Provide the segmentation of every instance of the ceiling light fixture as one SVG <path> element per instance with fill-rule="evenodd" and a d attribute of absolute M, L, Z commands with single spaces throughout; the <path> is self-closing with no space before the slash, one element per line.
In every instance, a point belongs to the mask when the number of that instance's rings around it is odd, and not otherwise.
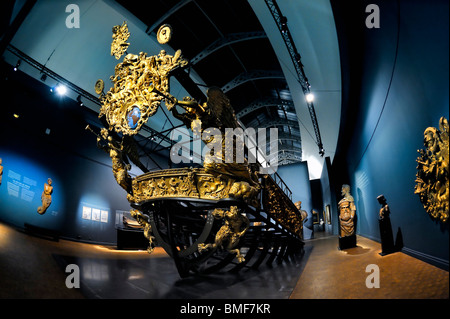
<path fill-rule="evenodd" d="M 21 63 L 21 60 L 19 59 L 16 64 L 14 68 L 12 69 L 15 71 L 17 71 Z"/>
<path fill-rule="evenodd" d="M 81 95 L 78 95 L 77 99 L 76 99 L 79 105 L 79 106 L 83 107 L 84 105 L 84 104 L 81 100 Z"/>
<path fill-rule="evenodd" d="M 307 93 L 305 97 L 306 97 L 306 101 L 309 103 L 313 102 L 314 100 L 314 95 L 311 93 Z"/>
<path fill-rule="evenodd" d="M 55 90 L 58 95 L 63 96 L 67 93 L 67 89 L 66 86 L 62 85 L 63 84 L 59 84 L 55 87 L 54 91 Z"/>

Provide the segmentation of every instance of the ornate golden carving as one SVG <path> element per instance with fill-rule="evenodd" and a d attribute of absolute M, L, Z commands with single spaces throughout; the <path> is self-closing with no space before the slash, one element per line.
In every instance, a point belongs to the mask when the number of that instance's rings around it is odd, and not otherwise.
<path fill-rule="evenodd" d="M 420 155 L 417 159 L 417 168 L 415 192 L 419 197 L 425 209 L 430 216 L 443 222 L 447 222 L 449 217 L 449 127 L 447 118 L 441 117 L 439 124 L 439 129 L 432 127 L 428 127 L 424 132 L 424 140 L 425 150 L 418 150 Z"/>
<path fill-rule="evenodd" d="M 164 24 L 158 29 L 157 34 L 157 41 L 161 44 L 165 44 L 169 42 L 171 38 L 172 34 L 172 29 L 170 25 L 166 24 Z"/>
<path fill-rule="evenodd" d="M 140 55 L 128 54 L 124 57 L 123 62 L 119 63 L 115 68 L 115 75 L 110 78 L 114 85 L 101 99 L 103 103 L 98 117 L 105 115 L 110 128 L 126 135 L 135 135 L 147 121 L 149 117 L 155 114 L 163 99 L 167 106 L 172 105 L 173 101 L 164 97 L 169 91 L 169 78 L 170 74 L 174 69 L 187 64 L 187 61 L 182 58 L 180 49 L 173 56 L 169 55 L 162 49 L 159 55 L 147 57 L 146 53 L 141 52 Z"/>
<path fill-rule="evenodd" d="M 221 248 L 228 250 L 231 253 L 235 253 L 239 263 L 245 261 L 245 259 L 241 254 L 239 249 L 235 248 L 238 244 L 240 239 L 245 233 L 249 227 L 250 223 L 247 217 L 241 214 L 239 210 L 236 206 L 231 206 L 229 210 L 215 209 L 212 214 L 217 219 L 223 219 L 224 224 L 220 228 L 215 237 L 215 242 L 212 244 L 199 244 L 198 250 L 201 254 L 205 250 Z"/>
<path fill-rule="evenodd" d="M 350 236 L 355 233 L 355 229 L 354 220 L 356 212 L 356 207 L 354 203 L 354 199 L 350 192 L 350 185 L 344 184 L 341 189 L 341 195 L 344 197 L 338 202 L 339 212 L 340 229 L 339 236 L 342 237 Z"/>
<path fill-rule="evenodd" d="M 154 249 L 155 245 L 153 241 L 155 240 L 155 238 L 152 234 L 152 230 L 150 222 L 148 221 L 148 217 L 141 213 L 140 211 L 134 209 L 130 211 L 131 216 L 142 226 L 144 227 L 144 235 L 149 241 L 149 245 L 147 249 L 147 253 L 152 253 Z"/>
<path fill-rule="evenodd" d="M 47 183 L 44 184 L 44 191 L 43 191 L 41 196 L 42 206 L 38 207 L 37 212 L 42 215 L 43 215 L 51 204 L 52 200 L 52 199 L 51 195 L 53 191 L 52 180 L 51 178 L 48 178 Z"/>
<path fill-rule="evenodd" d="M 99 95 L 101 95 L 103 93 L 104 87 L 104 81 L 102 79 L 98 79 L 95 84 L 95 92 Z"/>
<path fill-rule="evenodd" d="M 124 158 L 124 144 L 116 141 L 113 138 L 109 133 L 107 129 L 102 128 L 99 136 L 97 136 L 97 146 L 102 149 L 111 157 L 112 161 L 112 166 L 113 174 L 118 184 L 129 193 L 131 192 L 131 184 L 132 180 L 127 171 L 131 169 L 130 165 L 125 163 Z"/>
<path fill-rule="evenodd" d="M 130 44 L 126 42 L 128 39 L 130 35 L 127 24 L 125 21 L 121 26 L 119 25 L 114 26 L 112 30 L 113 34 L 112 36 L 113 40 L 111 46 L 111 55 L 114 55 L 117 60 L 126 52 L 128 47 Z"/>
<path fill-rule="evenodd" d="M 0 160 L 0 186 L 2 182 L 3 171 L 2 160 L 2 159 L 1 157 Z"/>

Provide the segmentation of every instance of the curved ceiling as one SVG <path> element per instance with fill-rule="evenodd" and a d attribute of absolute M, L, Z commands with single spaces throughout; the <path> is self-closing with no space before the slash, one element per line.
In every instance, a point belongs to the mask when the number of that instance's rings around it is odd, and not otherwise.
<path fill-rule="evenodd" d="M 80 28 L 70 28 L 66 27 L 66 8 L 72 1 L 41 0 L 37 2 L 20 26 L 10 44 L 39 63 L 94 96 L 94 84 L 99 77 L 107 83 L 118 61 L 110 55 L 112 27 L 127 21 L 130 33 L 128 52 L 137 54 L 142 51 L 154 55 L 164 48 L 170 55 L 177 49 L 181 49 L 184 57 L 190 61 L 189 76 L 203 94 L 207 86 L 218 86 L 226 92 L 239 119 L 244 127 L 277 127 L 279 131 L 278 157 L 280 165 L 307 161 L 311 179 L 320 178 L 324 158 L 320 155 L 312 119 L 293 63 L 286 45 L 266 2 L 259 0 L 164 0 L 152 1 L 150 7 L 142 5 L 140 1 L 83 0 L 77 2 L 80 12 Z M 317 122 L 326 156 L 333 160 L 338 137 L 341 109 L 341 80 L 338 45 L 334 20 L 329 0 L 312 1 L 278 0 L 279 9 L 286 18 L 290 34 L 301 58 L 305 74 L 315 96 L 314 104 Z M 162 108 L 149 120 L 148 126 L 159 132 L 182 124 L 168 112 Z M 168 45 L 161 45 L 156 40 L 155 31 L 165 22 L 173 27 L 173 36 Z M 178 98 L 193 94 L 188 87 L 183 87 L 182 82 L 172 79 L 170 92 Z M 24 63 L 19 68 L 38 79 L 42 77 L 39 70 Z M 14 66 L 18 56 L 7 50 L 4 54 L 5 60 Z M 17 1 L 11 16 L 12 21 L 25 1 Z M 85 105 L 98 112 L 98 105 L 87 100 Z M 48 86 L 54 85 L 55 79 L 46 79 Z M 71 97 L 76 99 L 78 93 L 73 93 Z"/>

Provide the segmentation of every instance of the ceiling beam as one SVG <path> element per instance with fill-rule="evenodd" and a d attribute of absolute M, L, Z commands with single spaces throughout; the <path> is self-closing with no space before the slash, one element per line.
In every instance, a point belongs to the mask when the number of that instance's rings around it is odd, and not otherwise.
<path fill-rule="evenodd" d="M 244 72 L 239 75 L 222 87 L 222 91 L 225 93 L 249 81 L 265 79 L 285 79 L 283 72 L 279 70 L 252 70 L 254 71 Z"/>
<path fill-rule="evenodd" d="M 177 4 L 173 6 L 170 10 L 163 15 L 154 23 L 146 29 L 146 33 L 149 35 L 163 24 L 163 22 L 176 12 L 186 5 L 193 1 L 194 0 L 185 0 L 181 1 Z"/>
<path fill-rule="evenodd" d="M 202 51 L 190 61 L 191 66 L 196 64 L 209 55 L 223 47 L 236 43 L 255 39 L 268 38 L 264 31 L 255 31 L 253 32 L 245 32 L 235 33 L 229 34 L 223 37 L 222 37 L 215 41 Z"/>
<path fill-rule="evenodd" d="M 272 98 L 268 97 L 270 98 L 264 98 L 258 99 L 254 101 L 239 112 L 236 114 L 237 118 L 240 118 L 248 114 L 261 108 L 264 108 L 268 106 L 282 106 L 288 109 L 292 109 L 295 113 L 294 105 L 293 101 L 289 100 L 285 100 L 276 98 Z"/>

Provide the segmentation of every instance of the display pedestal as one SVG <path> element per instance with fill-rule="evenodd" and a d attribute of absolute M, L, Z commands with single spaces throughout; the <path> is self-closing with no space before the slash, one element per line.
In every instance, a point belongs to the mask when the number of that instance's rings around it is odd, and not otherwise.
<path fill-rule="evenodd" d="M 382 252 L 379 253 L 382 257 L 389 254 L 395 252 L 395 248 L 392 230 L 390 219 L 389 217 L 385 217 L 384 219 L 380 219 L 379 222 L 380 231 L 381 239 L 381 244 Z"/>
<path fill-rule="evenodd" d="M 143 230 L 124 228 L 117 227 L 117 250 L 124 250 L 126 249 L 131 250 L 146 250 L 149 244 L 148 240 L 144 237 Z"/>
<path fill-rule="evenodd" d="M 356 247 L 356 235 L 354 234 L 350 236 L 340 237 L 339 238 L 339 250 L 342 250 L 350 248 Z"/>

